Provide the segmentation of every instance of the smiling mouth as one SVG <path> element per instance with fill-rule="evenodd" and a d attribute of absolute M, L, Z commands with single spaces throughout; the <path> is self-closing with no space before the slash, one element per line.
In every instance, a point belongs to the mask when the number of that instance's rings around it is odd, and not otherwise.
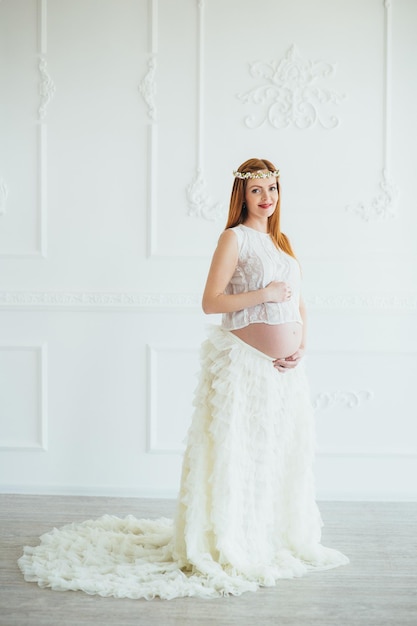
<path fill-rule="evenodd" d="M 272 202 L 271 204 L 262 204 L 258 205 L 259 207 L 263 209 L 267 209 L 271 207 L 272 206 Z"/>

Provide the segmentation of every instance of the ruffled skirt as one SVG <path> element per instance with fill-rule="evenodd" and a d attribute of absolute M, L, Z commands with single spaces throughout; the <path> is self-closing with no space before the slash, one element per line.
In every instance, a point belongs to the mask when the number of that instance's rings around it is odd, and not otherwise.
<path fill-rule="evenodd" d="M 310 570 L 324 570 L 348 563 L 346 555 L 320 544 L 322 522 L 315 500 L 312 467 L 314 452 L 314 422 L 308 385 L 303 364 L 282 374 L 273 367 L 271 358 L 245 344 L 231 333 L 214 326 L 201 349 L 201 373 L 194 400 L 195 411 L 188 434 L 175 520 L 166 519 L 146 520 L 129 516 L 123 519 L 108 515 L 95 520 L 65 526 L 43 535 L 39 546 L 26 548 L 18 563 L 26 579 L 56 590 L 82 590 L 88 593 L 108 596 L 151 599 L 157 596 L 166 599 L 185 596 L 213 597 L 230 594 L 238 595 L 261 586 L 274 586 L 279 579 L 302 576 Z"/>

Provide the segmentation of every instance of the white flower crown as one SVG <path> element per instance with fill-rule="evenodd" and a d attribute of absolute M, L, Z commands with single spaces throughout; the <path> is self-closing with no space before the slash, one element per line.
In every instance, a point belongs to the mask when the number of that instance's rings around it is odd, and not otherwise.
<path fill-rule="evenodd" d="M 241 179 L 263 179 L 267 178 L 274 177 L 278 178 L 280 174 L 279 170 L 264 172 L 260 170 L 256 172 L 247 172 L 233 171 L 233 177 Z"/>

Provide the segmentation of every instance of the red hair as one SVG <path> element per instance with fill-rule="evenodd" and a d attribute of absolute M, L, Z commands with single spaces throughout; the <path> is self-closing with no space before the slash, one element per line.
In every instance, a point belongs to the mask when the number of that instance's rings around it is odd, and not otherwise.
<path fill-rule="evenodd" d="M 245 196 L 247 179 L 235 178 L 232 190 L 229 208 L 229 212 L 227 222 L 225 229 L 231 228 L 243 223 L 247 217 L 247 211 L 245 201 Z M 277 177 L 278 199 L 276 208 L 274 212 L 268 219 L 268 231 L 271 238 L 276 246 L 293 257 L 296 258 L 288 238 L 280 229 L 280 187 L 278 178 Z M 265 159 L 249 159 L 238 168 L 238 171 L 243 173 L 248 172 L 252 173 L 264 170 L 268 170 L 274 172 L 277 168 L 269 161 Z"/>

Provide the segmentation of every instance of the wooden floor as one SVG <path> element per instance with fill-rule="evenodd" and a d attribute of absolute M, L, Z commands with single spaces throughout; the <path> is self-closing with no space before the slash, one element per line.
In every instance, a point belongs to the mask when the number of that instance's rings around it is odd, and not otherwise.
<path fill-rule="evenodd" d="M 80 626 L 93 624 L 111 626 L 135 625 L 182 626 L 236 625 L 243 626 L 417 626 L 417 503 L 319 503 L 324 520 L 323 543 L 341 550 L 351 558 L 351 564 L 333 570 L 311 574 L 301 579 L 283 580 L 275 588 L 267 588 L 240 596 L 208 600 L 185 598 L 168 601 L 129 600 L 89 596 L 81 592 L 55 592 L 24 581 L 16 563 L 23 545 L 36 545 L 38 536 L 56 526 L 99 516 L 105 513 L 123 516 L 130 514 L 140 517 L 172 516 L 174 502 L 166 500 L 0 495 L 0 522 L 1 534 L 0 557 L 0 626 Z"/>

